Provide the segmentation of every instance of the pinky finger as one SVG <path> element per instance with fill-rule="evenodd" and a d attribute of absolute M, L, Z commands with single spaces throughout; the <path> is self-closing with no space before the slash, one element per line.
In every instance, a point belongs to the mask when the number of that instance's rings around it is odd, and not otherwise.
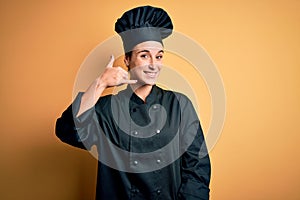
<path fill-rule="evenodd" d="M 126 79 L 121 82 L 124 84 L 133 84 L 137 83 L 137 80 L 132 80 Z"/>

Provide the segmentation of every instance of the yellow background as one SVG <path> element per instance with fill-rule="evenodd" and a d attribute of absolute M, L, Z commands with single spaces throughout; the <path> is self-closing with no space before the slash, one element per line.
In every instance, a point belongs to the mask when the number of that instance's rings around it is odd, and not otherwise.
<path fill-rule="evenodd" d="M 73 86 L 78 69 L 86 56 L 96 45 L 115 34 L 114 30 L 114 22 L 125 10 L 140 5 L 149 4 L 165 8 L 173 19 L 175 30 L 189 36 L 204 47 L 217 65 L 225 86 L 227 99 L 227 115 L 221 137 L 210 154 L 212 163 L 211 200 L 263 200 L 267 199 L 278 200 L 286 199 L 293 200 L 300 199 L 300 142 L 299 114 L 300 108 L 300 68 L 300 1 L 295 0 L 231 1 L 224 0 L 214 1 L 195 0 L 191 1 L 173 0 L 145 1 L 141 0 L 79 1 L 32 1 L 0 0 L 0 85 L 1 134 L 0 157 L 0 199 L 7 200 L 15 199 L 72 200 L 88 200 L 94 197 L 96 170 L 96 160 L 88 153 L 71 147 L 60 142 L 54 135 L 54 127 L 56 119 L 71 102 Z M 203 117 L 205 129 L 208 122 L 210 109 L 204 109 Z M 205 99 L 202 104 L 210 104 Z"/>

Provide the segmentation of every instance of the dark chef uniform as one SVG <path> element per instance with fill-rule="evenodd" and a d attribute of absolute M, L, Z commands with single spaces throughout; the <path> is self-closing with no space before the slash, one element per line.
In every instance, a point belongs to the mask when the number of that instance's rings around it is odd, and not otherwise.
<path fill-rule="evenodd" d="M 154 85 L 145 102 L 132 91 L 130 86 L 117 94 L 104 96 L 99 99 L 96 105 L 79 116 L 75 117 L 79 109 L 81 98 L 83 93 L 79 93 L 74 101 L 56 122 L 56 135 L 64 142 L 76 147 L 89 150 L 95 145 L 98 151 L 98 171 L 96 195 L 96 200 L 152 200 L 156 199 L 167 200 L 209 200 L 210 162 L 200 123 L 196 113 L 190 101 L 185 95 L 175 92 L 164 90 Z M 148 7 L 141 7 L 153 12 L 158 8 Z"/>

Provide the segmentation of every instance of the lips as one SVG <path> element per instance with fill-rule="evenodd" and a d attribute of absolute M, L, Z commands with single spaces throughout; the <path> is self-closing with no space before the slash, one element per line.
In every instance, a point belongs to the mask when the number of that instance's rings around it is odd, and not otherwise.
<path fill-rule="evenodd" d="M 152 78 L 155 78 L 157 74 L 157 72 L 148 71 L 144 71 L 144 73 L 148 76 Z"/>

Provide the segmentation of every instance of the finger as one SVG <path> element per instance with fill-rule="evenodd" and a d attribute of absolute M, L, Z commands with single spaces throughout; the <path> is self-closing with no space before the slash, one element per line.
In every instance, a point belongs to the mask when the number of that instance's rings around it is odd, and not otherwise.
<path fill-rule="evenodd" d="M 128 71 L 127 71 L 120 67 L 118 67 L 119 72 L 124 79 L 129 79 L 129 75 Z"/>
<path fill-rule="evenodd" d="M 131 80 L 127 79 L 126 81 L 126 79 L 121 82 L 124 84 L 133 84 L 137 83 L 137 80 Z"/>
<path fill-rule="evenodd" d="M 125 74 L 128 74 L 128 71 L 124 70 L 123 68 L 119 66 L 120 67 L 117 67 L 119 71 Z"/>
<path fill-rule="evenodd" d="M 123 79 L 128 80 L 129 78 L 129 74 L 125 71 L 126 72 L 122 72 L 121 75 Z"/>
<path fill-rule="evenodd" d="M 115 60 L 113 55 L 111 55 L 110 60 L 106 67 L 107 68 L 112 68 L 113 66 L 114 60 Z"/>

